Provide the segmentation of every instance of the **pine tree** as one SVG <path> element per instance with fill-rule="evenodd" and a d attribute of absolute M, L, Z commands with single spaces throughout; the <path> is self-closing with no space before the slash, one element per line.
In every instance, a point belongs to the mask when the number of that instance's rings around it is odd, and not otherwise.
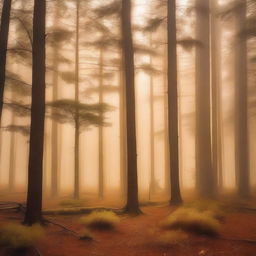
<path fill-rule="evenodd" d="M 211 136 L 211 124 L 210 117 L 211 119 L 210 94 L 211 87 L 210 78 L 210 11 L 209 0 L 196 0 L 197 21 L 196 23 L 197 39 L 202 43 L 202 47 L 197 47 L 196 50 L 196 186 L 200 195 L 204 197 L 214 197 L 216 192 L 216 175 L 213 170 L 212 163 Z"/>
<path fill-rule="evenodd" d="M 170 204 L 175 205 L 180 204 L 182 201 L 180 192 L 179 171 L 179 152 L 178 129 L 178 94 L 177 71 L 177 48 L 176 41 L 177 43 L 176 34 L 176 1 L 172 0 L 168 0 L 168 14 L 167 18 L 168 22 L 168 119 L 169 133 L 170 167 L 171 189 L 171 197 Z"/>
<path fill-rule="evenodd" d="M 34 223 L 38 223 L 42 221 L 42 193 L 43 171 L 42 169 L 43 161 L 44 133 L 45 107 L 45 41 L 46 7 L 46 0 L 34 0 L 33 30 L 33 45 L 32 49 L 33 53 L 32 78 L 32 95 L 31 118 L 30 140 L 29 155 L 28 181 L 27 204 L 24 223 L 28 225 L 33 225 Z"/>
<path fill-rule="evenodd" d="M 124 66 L 126 98 L 126 107 L 127 129 L 127 191 L 127 198 L 126 211 L 130 214 L 140 214 L 138 192 L 137 162 L 137 155 L 136 132 L 136 125 L 135 102 L 135 86 L 134 63 L 134 51 L 132 35 L 131 16 L 131 0 L 122 0 L 121 16 L 122 38 L 122 46 L 123 50 Z"/>
<path fill-rule="evenodd" d="M 7 55 L 8 39 L 9 34 L 10 16 L 11 10 L 12 0 L 4 0 L 3 3 L 1 19 L 0 32 L 0 123 L 1 121 L 2 113 L 4 92 L 5 82 L 6 76 L 5 78 L 6 66 Z"/>

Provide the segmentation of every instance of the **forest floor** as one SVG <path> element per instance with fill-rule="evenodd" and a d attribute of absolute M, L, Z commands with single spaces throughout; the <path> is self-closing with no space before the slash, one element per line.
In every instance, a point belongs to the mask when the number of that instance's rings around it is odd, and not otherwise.
<path fill-rule="evenodd" d="M 229 212 L 222 225 L 220 238 L 212 238 L 201 236 L 190 235 L 187 241 L 178 245 L 170 246 L 164 246 L 159 244 L 157 238 L 161 232 L 158 227 L 160 221 L 170 214 L 174 210 L 169 207 L 157 207 L 142 207 L 143 215 L 136 217 L 121 216 L 121 221 L 116 230 L 108 231 L 93 231 L 94 241 L 88 241 L 80 240 L 68 232 L 57 226 L 49 224 L 46 228 L 46 236 L 36 246 L 43 256 L 139 256 L 256 256 L 256 243 L 251 243 L 243 241 L 233 241 L 241 239 L 256 240 L 256 213 L 242 212 Z M 48 219 L 61 224 L 79 233 L 83 233 L 83 227 L 79 222 L 80 215 L 72 215 L 70 216 L 47 216 Z M 21 213 L 13 212 L 0 212 L 0 225 L 9 222 L 19 222 L 23 219 Z M 28 256 L 36 255 L 31 252 Z M 0 256 L 4 256 L 4 254 L 0 252 Z"/>

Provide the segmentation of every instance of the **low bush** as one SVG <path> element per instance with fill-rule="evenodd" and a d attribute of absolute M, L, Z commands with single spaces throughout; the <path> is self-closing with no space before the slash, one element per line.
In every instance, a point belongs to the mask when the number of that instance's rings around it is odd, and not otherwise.
<path fill-rule="evenodd" d="M 81 218 L 80 221 L 81 223 L 90 228 L 101 229 L 114 229 L 116 226 L 120 221 L 120 219 L 114 212 L 110 211 L 94 211 L 88 215 Z"/>
<path fill-rule="evenodd" d="M 180 245 L 184 243 L 188 240 L 188 234 L 181 230 L 175 230 L 171 231 L 167 231 L 162 234 L 159 235 L 158 239 L 157 239 L 159 244 L 163 246 L 167 246 Z"/>
<path fill-rule="evenodd" d="M 183 207 L 178 209 L 168 216 L 165 220 L 160 223 L 161 227 L 165 229 L 180 229 L 180 230 L 192 232 L 198 234 L 203 234 L 211 236 L 215 236 L 219 234 L 220 226 L 220 225 L 219 221 L 215 219 L 209 211 L 200 211 L 194 208 L 185 208 Z"/>
<path fill-rule="evenodd" d="M 194 208 L 198 210 L 203 212 L 208 211 L 212 216 L 218 220 L 222 220 L 224 219 L 226 214 L 224 210 L 222 205 L 218 202 L 210 200 L 198 200 L 196 201 L 188 202 L 184 204 L 184 207 L 187 208 Z"/>
<path fill-rule="evenodd" d="M 43 237 L 44 233 L 44 232 L 43 228 L 39 225 L 35 225 L 31 227 L 24 226 L 20 224 L 8 224 L 0 228 L 0 246 L 5 248 L 14 249 L 23 249 L 28 248 L 34 245 L 37 241 Z"/>
<path fill-rule="evenodd" d="M 81 240 L 85 240 L 89 241 L 94 240 L 93 234 L 87 229 L 84 229 L 81 234 L 80 239 Z"/>

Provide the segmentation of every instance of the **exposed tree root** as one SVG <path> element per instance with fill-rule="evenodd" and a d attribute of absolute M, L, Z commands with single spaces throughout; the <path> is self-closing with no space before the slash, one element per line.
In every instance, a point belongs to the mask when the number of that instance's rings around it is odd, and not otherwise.
<path fill-rule="evenodd" d="M 61 224 L 57 223 L 54 221 L 47 219 L 44 218 L 44 222 L 47 223 L 57 226 L 70 233 L 77 238 L 81 239 L 80 238 L 80 235 L 76 232 L 68 228 Z"/>
<path fill-rule="evenodd" d="M 0 202 L 0 210 L 4 210 L 2 211 L 9 210 L 15 210 L 23 212 L 25 212 L 25 207 L 22 203 L 14 202 Z"/>

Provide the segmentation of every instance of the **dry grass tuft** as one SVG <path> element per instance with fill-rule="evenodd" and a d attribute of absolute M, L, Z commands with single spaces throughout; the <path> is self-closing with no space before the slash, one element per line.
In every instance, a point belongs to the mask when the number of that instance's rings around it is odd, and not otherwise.
<path fill-rule="evenodd" d="M 209 212 L 212 216 L 218 220 L 222 220 L 224 219 L 226 214 L 224 210 L 223 211 L 223 206 L 218 202 L 210 200 L 197 200 L 199 201 L 194 201 L 185 203 L 184 206 L 186 208 L 194 208 L 202 212 Z"/>
<path fill-rule="evenodd" d="M 120 221 L 120 219 L 114 212 L 110 211 L 94 211 L 88 215 L 81 218 L 80 221 L 83 224 L 89 228 L 100 229 L 106 229 L 104 230 L 114 229 L 116 226 Z"/>
<path fill-rule="evenodd" d="M 178 209 L 168 216 L 165 220 L 161 222 L 160 226 L 164 229 L 178 229 L 191 232 L 198 234 L 202 234 L 210 236 L 217 236 L 219 233 L 220 229 L 220 225 L 219 221 L 215 219 L 210 211 L 200 211 L 196 209 L 192 208 L 185 208 L 183 207 Z"/>
<path fill-rule="evenodd" d="M 6 248 L 15 249 L 19 249 L 28 248 L 32 246 L 40 239 L 44 236 L 44 232 L 43 228 L 39 225 L 35 225 L 31 227 L 24 226 L 20 224 L 8 224 L 0 228 L 0 246 Z"/>
<path fill-rule="evenodd" d="M 80 236 L 80 240 L 85 240 L 90 241 L 94 240 L 94 236 L 93 235 L 88 229 L 84 229 L 82 232 L 82 235 Z"/>

